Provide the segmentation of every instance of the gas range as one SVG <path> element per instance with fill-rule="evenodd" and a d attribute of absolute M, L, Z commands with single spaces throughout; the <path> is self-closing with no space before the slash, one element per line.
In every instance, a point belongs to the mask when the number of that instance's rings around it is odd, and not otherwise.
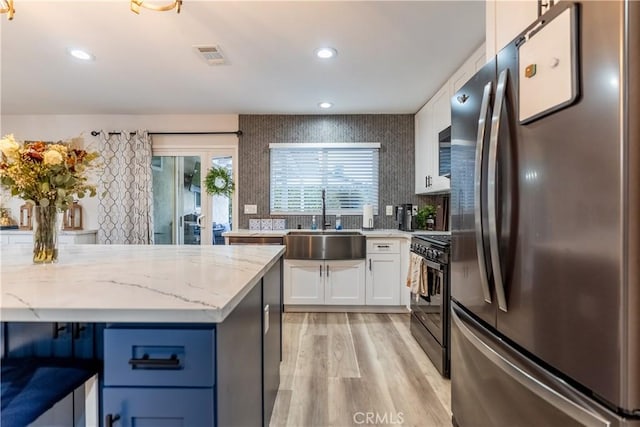
<path fill-rule="evenodd" d="M 449 259 L 451 239 L 451 235 L 433 234 L 413 234 L 411 241 L 411 252 L 423 258 L 421 262 L 421 270 L 422 280 L 426 281 L 426 293 L 411 294 L 411 307 L 412 313 L 410 323 L 411 333 L 443 376 L 449 377 L 450 371 L 450 323 L 449 319 L 450 301 Z"/>
<path fill-rule="evenodd" d="M 441 263 L 442 264 L 449 264 L 449 257 L 451 237 L 450 235 L 433 234 L 416 234 L 412 236 L 410 250 L 432 261 Z"/>
<path fill-rule="evenodd" d="M 424 241 L 429 242 L 433 244 L 438 245 L 444 248 L 449 248 L 451 241 L 451 235 L 434 234 L 430 234 L 413 234 L 413 238 Z"/>

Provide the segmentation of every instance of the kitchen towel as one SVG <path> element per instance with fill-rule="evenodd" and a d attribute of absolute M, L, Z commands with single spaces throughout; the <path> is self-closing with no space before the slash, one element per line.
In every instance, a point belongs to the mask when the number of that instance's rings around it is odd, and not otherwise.
<path fill-rule="evenodd" d="M 406 282 L 406 286 L 410 288 L 411 293 L 415 294 L 416 300 L 418 300 L 420 295 L 428 296 L 427 285 L 427 269 L 423 262 L 423 258 L 420 256 L 412 252 L 410 255 L 410 263 Z"/>

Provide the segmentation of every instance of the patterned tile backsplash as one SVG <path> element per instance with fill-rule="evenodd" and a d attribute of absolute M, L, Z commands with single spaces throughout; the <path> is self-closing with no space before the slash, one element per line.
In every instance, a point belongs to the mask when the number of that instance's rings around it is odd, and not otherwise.
<path fill-rule="evenodd" d="M 381 146 L 380 153 L 379 206 L 378 215 L 374 215 L 374 227 L 378 229 L 391 229 L 396 227 L 394 217 L 384 215 L 386 205 L 395 205 L 405 203 L 411 203 L 420 205 L 441 203 L 441 196 L 418 196 L 414 194 L 415 183 L 414 146 L 414 114 L 373 114 L 369 115 L 239 115 L 239 128 L 243 132 L 239 146 L 238 187 L 239 206 L 256 203 L 258 211 L 267 217 L 269 210 L 269 143 L 357 142 L 379 142 Z M 290 229 L 311 227 L 311 215 L 286 216 L 285 227 Z M 342 226 L 346 229 L 357 229 L 362 227 L 362 215 L 346 216 L 342 215 Z M 239 229 L 251 228 L 255 219 L 239 211 Z M 328 216 L 328 221 L 334 226 L 335 216 Z M 272 222 L 272 228 L 279 226 Z"/>
<path fill-rule="evenodd" d="M 261 230 L 272 230 L 273 228 L 273 220 L 269 218 L 265 219 L 261 219 Z"/>

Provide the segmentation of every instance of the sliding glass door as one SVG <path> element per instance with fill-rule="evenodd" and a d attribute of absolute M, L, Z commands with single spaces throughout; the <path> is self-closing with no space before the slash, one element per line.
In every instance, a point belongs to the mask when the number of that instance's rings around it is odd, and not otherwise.
<path fill-rule="evenodd" d="M 224 244 L 222 233 L 233 228 L 235 193 L 231 197 L 219 195 L 208 195 L 204 185 L 204 180 L 211 167 L 225 168 L 230 176 L 235 178 L 234 161 L 235 151 L 227 149 L 213 149 L 208 151 L 194 150 L 174 154 L 169 150 L 154 151 L 152 162 L 154 206 L 154 235 L 156 244 L 183 244 L 193 245 Z"/>

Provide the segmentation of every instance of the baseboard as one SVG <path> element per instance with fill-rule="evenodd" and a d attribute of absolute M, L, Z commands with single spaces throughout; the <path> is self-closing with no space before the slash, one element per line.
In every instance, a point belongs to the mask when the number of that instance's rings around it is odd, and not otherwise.
<path fill-rule="evenodd" d="M 352 306 L 330 305 L 284 305 L 284 312 L 326 312 L 333 313 L 337 312 L 370 313 L 410 313 L 410 310 L 405 306 Z"/>

